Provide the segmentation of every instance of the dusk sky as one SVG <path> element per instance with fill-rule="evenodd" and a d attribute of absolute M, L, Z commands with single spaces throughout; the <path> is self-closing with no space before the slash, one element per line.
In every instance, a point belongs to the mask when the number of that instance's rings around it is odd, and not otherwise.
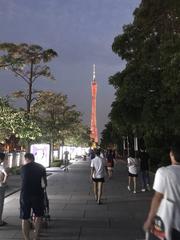
<path fill-rule="evenodd" d="M 122 26 L 132 22 L 134 9 L 139 6 L 140 0 L 0 0 L 0 16 L 1 42 L 6 42 L 38 44 L 44 48 L 52 48 L 60 55 L 49 64 L 56 79 L 54 82 L 46 79 L 37 81 L 36 89 L 49 90 L 60 92 L 68 95 L 69 104 L 75 104 L 78 110 L 82 112 L 84 123 L 90 126 L 91 106 L 91 85 L 93 68 L 93 64 L 96 64 L 96 78 L 98 86 L 97 99 L 97 124 L 99 133 L 103 130 L 104 126 L 108 121 L 108 114 L 111 110 L 110 106 L 114 98 L 114 88 L 108 84 L 108 78 L 123 68 L 124 64 L 112 51 L 111 47 L 115 36 L 122 33 Z M 16 90 L 25 89 L 25 83 L 20 79 L 14 77 L 11 73 L 2 71 L 1 70 L 0 75 L 1 84 L 0 93 L 1 96 L 9 94 Z"/>

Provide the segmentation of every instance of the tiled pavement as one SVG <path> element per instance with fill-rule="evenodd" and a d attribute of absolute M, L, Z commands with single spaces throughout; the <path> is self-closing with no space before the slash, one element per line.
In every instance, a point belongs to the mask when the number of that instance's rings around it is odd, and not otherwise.
<path fill-rule="evenodd" d="M 98 206 L 94 200 L 92 189 L 92 184 L 89 177 L 90 173 L 89 161 L 75 161 L 69 168 L 69 172 L 57 171 L 52 174 L 48 179 L 48 193 L 50 204 L 50 210 L 51 220 L 47 229 L 43 229 L 39 239 L 46 240 L 140 240 L 144 239 L 144 233 L 142 230 L 142 225 L 148 210 L 150 202 L 152 196 L 152 192 L 141 193 L 140 188 L 136 195 L 127 191 L 127 170 L 125 164 L 119 161 L 116 165 L 113 178 L 110 180 L 107 179 L 104 185 L 103 200 L 103 204 Z M 0 228 L 0 239 L 5 240 L 14 239 L 21 240 L 22 238 L 19 215 L 19 192 L 18 192 L 6 198 L 4 210 L 4 220 L 8 222 L 8 225 Z"/>

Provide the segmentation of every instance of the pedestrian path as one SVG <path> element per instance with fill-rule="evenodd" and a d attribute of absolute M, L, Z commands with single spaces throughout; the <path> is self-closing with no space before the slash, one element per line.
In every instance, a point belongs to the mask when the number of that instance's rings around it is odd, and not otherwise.
<path fill-rule="evenodd" d="M 40 239 L 45 240 L 118 240 L 142 240 L 144 236 L 142 229 L 142 225 L 148 210 L 150 202 L 152 196 L 152 192 L 141 193 L 140 191 L 135 194 L 127 191 L 127 170 L 125 164 L 121 162 L 116 164 L 113 178 L 105 181 L 103 195 L 103 204 L 99 205 L 95 202 L 92 190 L 92 184 L 90 180 L 90 169 L 88 160 L 86 161 L 80 161 L 76 162 L 69 167 L 69 172 L 54 172 L 48 179 L 48 193 L 50 204 L 50 210 L 51 220 L 47 229 L 43 229 L 41 234 Z M 19 215 L 19 194 L 18 192 L 6 198 L 4 210 L 4 220 L 8 222 L 8 225 L 0 228 L 0 239 L 6 240 L 13 239 L 20 240 L 22 239 L 20 221 L 18 217 Z"/>

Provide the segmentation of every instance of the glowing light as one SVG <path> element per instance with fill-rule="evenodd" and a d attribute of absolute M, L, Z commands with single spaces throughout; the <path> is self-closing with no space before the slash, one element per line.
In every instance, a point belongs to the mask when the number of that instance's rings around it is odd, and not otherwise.
<path fill-rule="evenodd" d="M 50 145 L 48 144 L 32 144 L 30 150 L 30 152 L 34 154 L 35 160 L 35 162 L 42 164 L 44 167 L 48 167 L 49 166 L 50 154 Z"/>
<path fill-rule="evenodd" d="M 97 84 L 95 78 L 95 63 L 93 66 L 93 80 L 91 84 L 92 99 L 92 103 L 91 120 L 91 133 L 90 135 L 91 139 L 97 143 L 98 141 L 98 133 L 96 123 L 96 102 L 97 88 Z"/>

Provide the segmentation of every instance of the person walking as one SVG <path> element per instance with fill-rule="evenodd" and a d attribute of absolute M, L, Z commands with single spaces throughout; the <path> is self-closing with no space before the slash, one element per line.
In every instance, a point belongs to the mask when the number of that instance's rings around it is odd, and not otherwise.
<path fill-rule="evenodd" d="M 64 157 L 64 162 L 65 166 L 64 171 L 68 172 L 69 168 L 68 170 L 68 166 L 69 158 L 68 160 L 69 156 L 69 151 L 66 150 L 64 153 L 65 159 Z"/>
<path fill-rule="evenodd" d="M 114 157 L 115 159 L 114 154 L 112 149 L 108 149 L 107 152 L 106 156 L 107 162 L 108 176 L 110 180 L 112 177 L 114 165 Z"/>
<path fill-rule="evenodd" d="M 24 165 L 21 169 L 21 176 L 22 182 L 20 196 L 20 217 L 22 220 L 22 231 L 24 239 L 25 240 L 30 240 L 30 224 L 29 220 L 31 216 L 31 209 L 33 212 L 33 216 L 35 216 L 34 223 L 34 240 L 38 240 L 38 235 L 40 230 L 41 220 L 44 214 L 44 206 L 43 202 L 44 198 L 44 190 L 42 186 L 42 182 L 44 183 L 44 187 L 48 186 L 47 185 L 46 171 L 44 167 L 40 164 L 34 162 L 34 155 L 30 153 L 26 153 L 24 157 L 25 159 Z"/>
<path fill-rule="evenodd" d="M 3 165 L 3 163 L 5 159 L 5 154 L 1 152 L 0 153 L 0 227 L 3 226 L 5 226 L 7 223 L 1 219 L 3 218 L 2 217 L 4 205 L 5 192 L 6 188 L 6 183 L 8 175 Z"/>
<path fill-rule="evenodd" d="M 128 158 L 127 158 L 128 174 L 128 187 L 127 187 L 130 192 L 131 190 L 131 183 L 133 180 L 133 192 L 135 195 L 136 191 L 137 180 L 138 174 L 138 162 L 136 158 L 135 157 L 134 151 L 131 150 Z"/>
<path fill-rule="evenodd" d="M 152 229 L 154 220 L 159 207 L 164 196 L 168 196 L 168 200 L 174 203 L 174 216 L 172 226 L 171 240 L 179 240 L 180 238 L 180 184 L 179 186 L 180 180 L 180 140 L 175 140 L 170 149 L 170 153 L 169 153 L 171 164 L 170 166 L 164 167 L 159 168 L 156 173 L 155 176 L 153 188 L 155 191 L 154 196 L 153 196 L 150 208 L 148 215 L 143 227 L 145 231 L 149 231 Z"/>
<path fill-rule="evenodd" d="M 99 205 L 100 204 L 101 204 L 102 191 L 103 185 L 105 178 L 104 180 L 105 174 L 105 169 L 107 173 L 107 168 L 105 159 L 101 158 L 100 156 L 101 152 L 100 149 L 96 149 L 98 150 L 95 150 L 95 159 L 94 157 L 91 161 L 91 176 L 93 183 L 93 187 L 94 191 L 95 199 Z"/>
<path fill-rule="evenodd" d="M 140 155 L 139 153 L 140 161 L 140 171 L 141 183 L 141 187 L 142 185 L 141 191 L 144 192 L 147 190 L 150 191 L 150 185 L 149 168 L 149 154 L 144 150 L 146 149 L 140 149 Z"/>

